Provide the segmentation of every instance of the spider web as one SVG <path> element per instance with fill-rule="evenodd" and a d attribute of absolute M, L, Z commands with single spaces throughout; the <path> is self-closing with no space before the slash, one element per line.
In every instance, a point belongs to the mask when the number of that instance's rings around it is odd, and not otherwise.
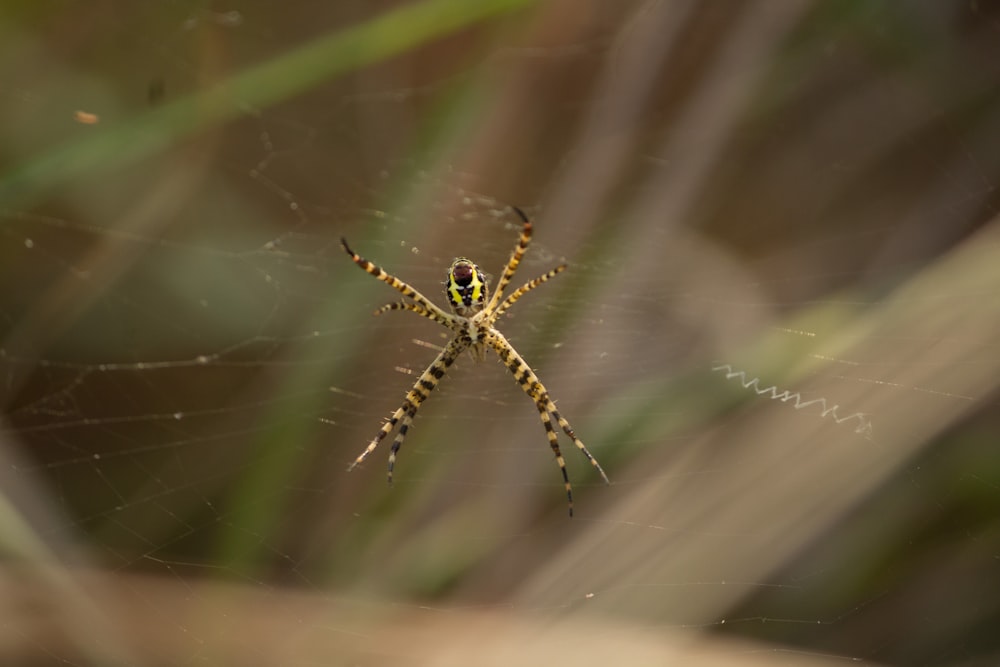
<path fill-rule="evenodd" d="M 735 11 L 695 3 L 421 2 L 374 8 L 367 3 L 277 5 L 238 0 L 229 5 L 128 3 L 3 10 L 4 74 L 0 318 L 3 588 L 9 611 L 0 649 L 4 664 L 491 664 L 578 663 L 803 664 L 994 664 L 997 658 L 1000 467 L 996 453 L 998 348 L 998 16 L 988 3 L 750 3 Z M 460 358 L 420 411 L 397 460 L 394 486 L 384 484 L 388 440 L 357 471 L 345 472 L 447 339 L 447 330 L 409 313 L 370 314 L 399 295 L 352 265 L 339 239 L 443 305 L 443 274 L 455 256 L 469 256 L 496 277 L 518 237 L 514 203 L 533 216 L 536 231 L 514 287 L 566 260 L 570 269 L 523 298 L 497 325 L 528 361 L 613 482 L 607 488 L 564 437 L 577 515 L 567 520 L 561 480 L 535 409 L 496 359 Z"/>

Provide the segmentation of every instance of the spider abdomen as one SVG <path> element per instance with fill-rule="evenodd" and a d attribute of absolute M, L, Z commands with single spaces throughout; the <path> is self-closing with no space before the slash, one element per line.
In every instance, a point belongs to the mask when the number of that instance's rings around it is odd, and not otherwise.
<path fill-rule="evenodd" d="M 466 316 L 479 312 L 484 308 L 488 294 L 488 287 L 485 275 L 476 264 L 465 258 L 457 258 L 451 266 L 445 284 L 446 294 L 452 309 L 457 315 Z"/>

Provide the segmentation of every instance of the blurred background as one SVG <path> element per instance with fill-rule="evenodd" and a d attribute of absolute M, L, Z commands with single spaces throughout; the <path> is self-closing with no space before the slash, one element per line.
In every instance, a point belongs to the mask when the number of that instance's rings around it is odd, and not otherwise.
<path fill-rule="evenodd" d="M 993 2 L 626 2 L 522 0 L 379 2 L 7 2 L 0 11 L 0 220 L 0 587 L 0 662 L 13 665 L 774 664 L 996 665 L 1000 658 L 1000 409 L 1000 224 L 1000 6 Z M 497 276 L 518 235 L 517 204 L 535 220 L 535 238 L 517 278 L 521 283 L 565 261 L 570 269 L 520 301 L 498 325 L 533 367 L 612 481 L 607 487 L 564 437 L 577 514 L 568 519 L 562 483 L 535 408 L 498 361 L 461 357 L 419 413 L 386 486 L 387 440 L 358 470 L 346 471 L 447 340 L 447 330 L 411 313 L 370 314 L 399 295 L 352 264 L 339 239 L 444 305 L 441 284 L 453 256 L 468 256 Z"/>

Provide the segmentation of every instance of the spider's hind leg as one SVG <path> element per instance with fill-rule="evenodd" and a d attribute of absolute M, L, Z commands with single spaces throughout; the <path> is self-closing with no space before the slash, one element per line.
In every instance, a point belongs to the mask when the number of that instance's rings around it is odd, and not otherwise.
<path fill-rule="evenodd" d="M 567 470 L 564 457 L 562 456 L 558 442 L 556 433 L 553 427 L 549 412 L 545 409 L 544 404 L 536 399 L 536 403 L 549 443 L 561 472 L 564 482 L 567 497 L 569 516 L 573 517 L 573 504 L 572 489 Z"/>
<path fill-rule="evenodd" d="M 546 409 L 557 421 L 567 436 L 571 438 L 576 446 L 592 465 L 601 476 L 605 484 L 610 484 L 610 480 L 596 458 L 591 454 L 582 441 L 578 438 L 567 420 L 559 413 L 551 399 L 546 392 L 543 397 L 546 404 Z"/>
<path fill-rule="evenodd" d="M 541 381 L 504 336 L 494 329 L 490 333 L 487 342 L 491 345 L 524 392 L 533 400 L 540 414 L 550 446 L 553 451 L 563 476 L 568 498 L 570 517 L 573 513 L 572 492 L 564 460 L 559 447 L 555 430 L 552 424 L 553 417 L 561 427 L 601 476 L 605 483 L 609 483 L 608 478 L 596 459 L 576 436 L 568 421 L 561 416 Z"/>
<path fill-rule="evenodd" d="M 399 450 L 411 426 L 417 407 L 415 406 L 407 410 L 402 419 L 402 423 L 399 431 L 391 446 L 387 469 L 387 479 L 389 484 L 392 484 L 395 461 Z"/>
<path fill-rule="evenodd" d="M 405 398 L 402 406 L 395 411 L 382 427 L 366 448 L 347 469 L 352 470 L 366 459 L 401 420 L 400 429 L 392 445 L 388 465 L 387 481 L 392 482 L 394 464 L 398 452 L 411 426 L 416 412 L 437 385 L 455 359 L 470 345 L 468 338 L 456 337 L 447 345 L 424 372 L 420 376 Z"/>
<path fill-rule="evenodd" d="M 399 421 L 411 408 L 410 395 L 408 394 L 403 406 L 396 410 L 390 418 L 385 422 L 376 435 L 372 439 L 367 447 L 348 467 L 349 472 L 359 465 L 375 450 L 377 446 L 393 429 Z M 391 471 L 390 473 L 390 482 L 391 480 Z"/>

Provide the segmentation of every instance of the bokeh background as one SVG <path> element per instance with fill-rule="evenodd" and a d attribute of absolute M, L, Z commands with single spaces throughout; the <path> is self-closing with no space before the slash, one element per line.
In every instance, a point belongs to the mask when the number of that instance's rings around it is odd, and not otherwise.
<path fill-rule="evenodd" d="M 0 11 L 0 402 L 1 663 L 14 665 L 775 664 L 995 665 L 1000 659 L 1000 461 L 997 386 L 1000 379 L 1000 9 L 995 2 L 630 2 L 514 0 L 385 2 L 7 2 Z M 422 409 L 397 461 L 395 485 L 385 486 L 386 442 L 358 471 L 345 471 L 446 340 L 441 327 L 408 313 L 370 314 L 397 294 L 357 269 L 340 248 L 340 238 L 440 302 L 441 281 L 452 257 L 466 254 L 497 275 L 518 235 L 513 204 L 534 217 L 536 236 L 518 277 L 527 280 L 566 260 L 569 270 L 522 300 L 499 325 L 532 365 L 613 482 L 606 488 L 568 441 L 564 443 L 577 505 L 572 520 L 536 411 L 499 363 L 462 357 Z"/>

